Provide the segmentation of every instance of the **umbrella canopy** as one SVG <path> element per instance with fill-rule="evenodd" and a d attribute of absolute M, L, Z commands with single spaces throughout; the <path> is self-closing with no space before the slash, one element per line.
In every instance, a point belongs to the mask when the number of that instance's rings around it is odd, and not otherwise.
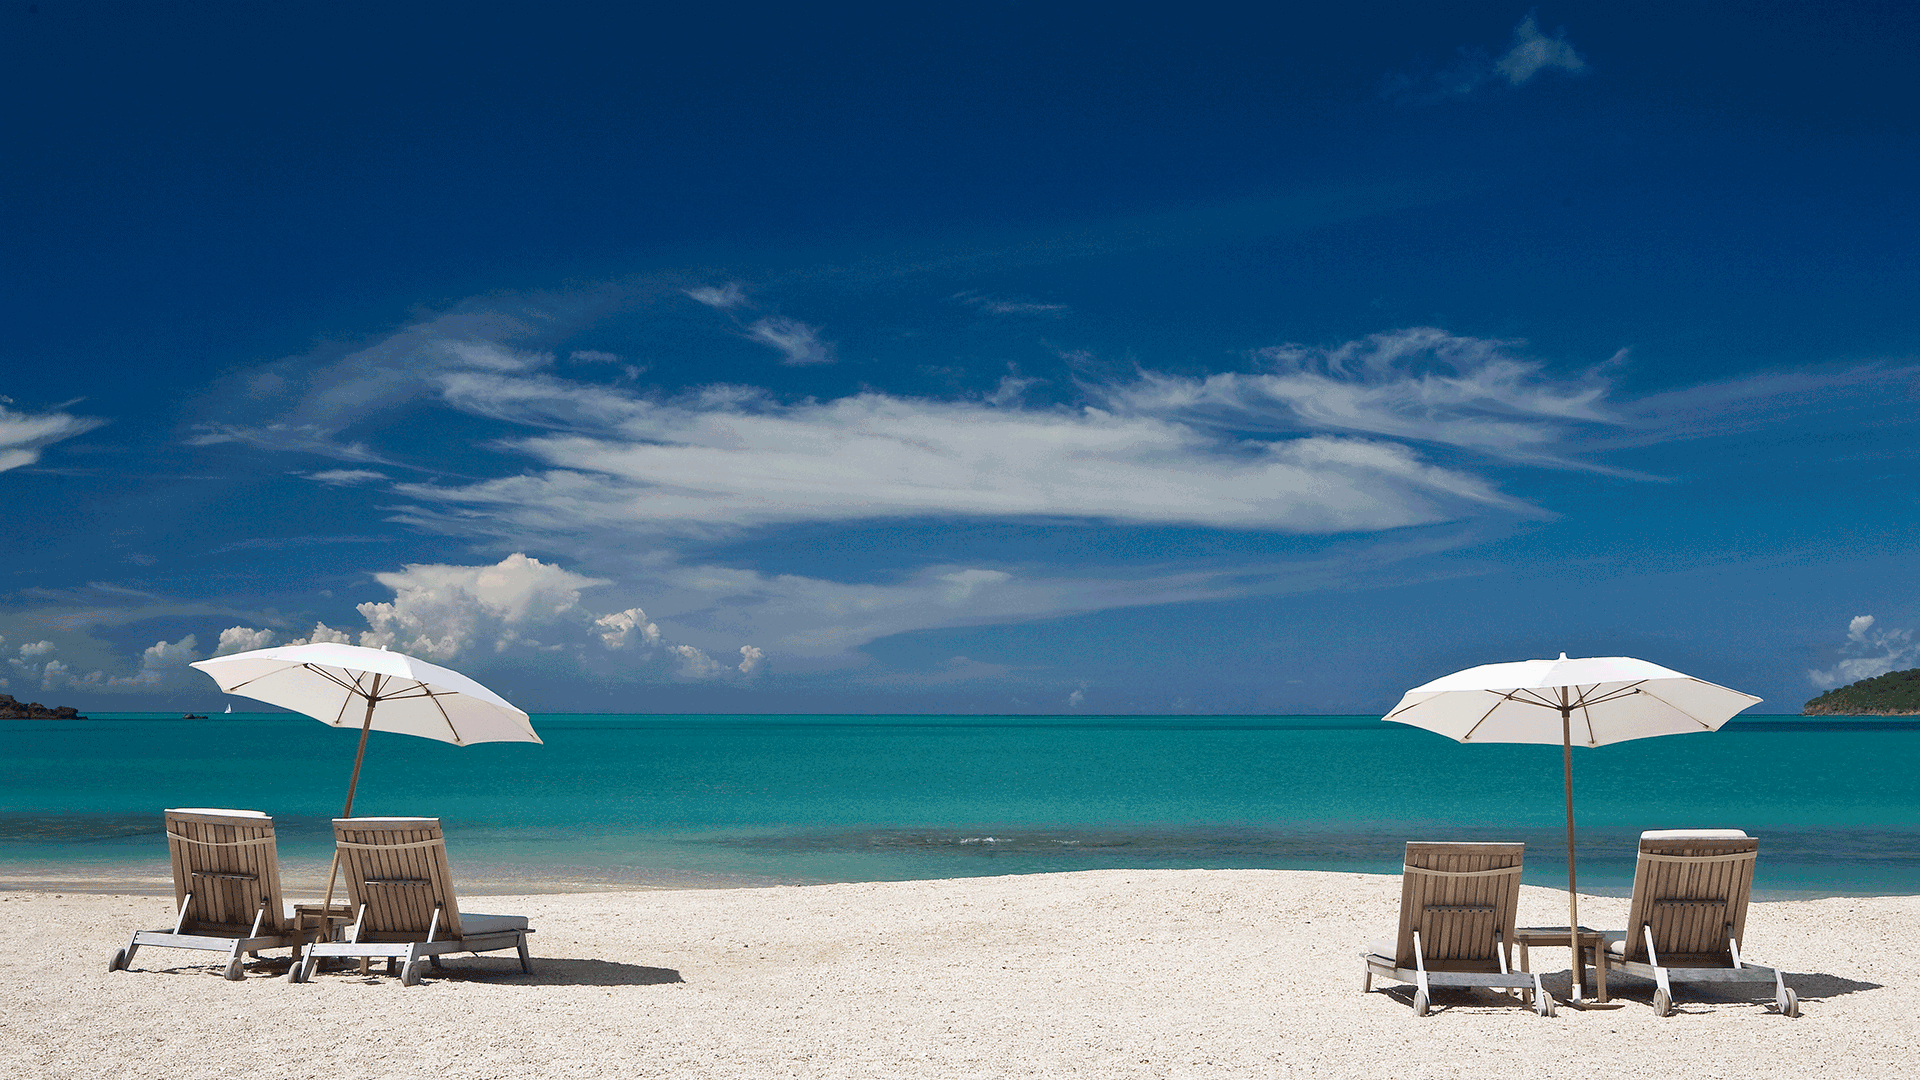
<path fill-rule="evenodd" d="M 1563 652 L 1557 660 L 1533 660 L 1485 665 L 1456 672 L 1410 690 L 1384 720 L 1425 728 L 1464 743 L 1509 743 L 1560 744 L 1563 749 L 1567 829 L 1569 930 L 1574 956 L 1573 996 L 1577 1002 L 1581 992 L 1581 965 L 1574 931 L 1578 926 L 1571 749 L 1575 742 L 1591 747 L 1646 737 L 1717 730 L 1736 714 L 1763 699 L 1697 679 L 1650 662 L 1626 657 L 1569 658 Z"/>
<path fill-rule="evenodd" d="M 230 654 L 196 662 L 191 665 L 212 677 L 224 692 L 246 696 L 301 713 L 337 727 L 351 724 L 463 745 L 495 741 L 541 742 L 527 714 L 475 681 L 452 670 L 387 650 L 333 643 L 318 643 Z"/>
<path fill-rule="evenodd" d="M 1564 652 L 1558 660 L 1534 660 L 1478 666 L 1448 675 L 1409 691 L 1384 719 L 1426 728 L 1461 742 L 1559 744 L 1568 741 L 1592 747 L 1646 737 L 1716 730 L 1734 715 L 1763 699 L 1709 683 L 1643 660 L 1625 657 L 1567 658 Z M 1569 731 L 1559 722 L 1564 709 Z"/>

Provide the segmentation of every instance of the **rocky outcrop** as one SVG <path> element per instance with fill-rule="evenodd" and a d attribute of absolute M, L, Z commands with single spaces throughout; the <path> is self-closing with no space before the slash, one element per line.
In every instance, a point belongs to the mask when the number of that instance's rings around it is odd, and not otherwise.
<path fill-rule="evenodd" d="M 10 695 L 0 693 L 0 719 L 27 719 L 38 720 L 57 719 L 61 720 L 74 719 L 88 719 L 81 715 L 72 707 L 61 707 L 49 708 L 38 703 L 21 703 Z"/>

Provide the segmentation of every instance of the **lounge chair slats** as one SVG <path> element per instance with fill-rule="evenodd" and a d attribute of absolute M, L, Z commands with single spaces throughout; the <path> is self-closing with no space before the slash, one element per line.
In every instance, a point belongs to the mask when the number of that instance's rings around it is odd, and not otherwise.
<path fill-rule="evenodd" d="M 1681 982 L 1772 983 L 1779 1012 L 1798 1016 L 1798 999 L 1777 970 L 1749 963 L 1741 952 L 1759 841 L 1737 830 L 1651 831 L 1642 835 L 1627 930 L 1604 935 L 1616 969 L 1656 981 L 1655 1009 L 1663 1015 L 1672 1011 L 1673 985 Z"/>
<path fill-rule="evenodd" d="M 140 947 L 166 947 L 227 952 L 227 977 L 244 978 L 241 954 L 292 946 L 293 924 L 281 894 L 273 820 L 258 811 L 195 809 L 167 809 L 164 818 L 174 885 L 175 926 L 167 930 L 135 931 L 126 947 L 114 954 L 108 970 L 127 969 Z"/>
<path fill-rule="evenodd" d="M 517 949 L 524 973 L 532 971 L 526 936 L 532 932 L 523 916 L 466 916 L 459 910 L 440 822 L 429 818 L 360 818 L 334 820 L 336 842 L 354 921 L 346 930 L 348 940 L 311 945 L 291 975 L 298 981 L 310 976 L 320 957 L 385 958 L 403 964 L 402 982 L 417 983 L 420 962 L 449 953 Z"/>
<path fill-rule="evenodd" d="M 1552 1005 L 1538 976 L 1513 970 L 1512 949 L 1524 844 L 1425 843 L 1411 842 L 1406 845 L 1400 924 L 1390 950 L 1386 942 L 1362 954 L 1367 971 L 1362 989 L 1370 989 L 1375 976 L 1416 984 L 1415 1011 L 1426 1015 L 1432 986 L 1517 988 L 1543 1015 L 1551 1015 Z"/>

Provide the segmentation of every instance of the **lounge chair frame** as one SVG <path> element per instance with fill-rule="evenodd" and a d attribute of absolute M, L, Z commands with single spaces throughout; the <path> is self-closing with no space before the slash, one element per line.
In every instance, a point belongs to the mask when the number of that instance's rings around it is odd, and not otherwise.
<path fill-rule="evenodd" d="M 309 944 L 288 974 L 292 982 L 309 980 L 322 958 L 387 959 L 388 974 L 399 973 L 403 985 L 418 985 L 423 961 L 440 968 L 443 954 L 517 949 L 523 973 L 532 974 L 526 926 L 496 929 L 501 917 L 470 915 L 464 927 L 452 884 L 444 837 L 438 818 L 346 818 L 333 821 L 354 921 L 344 929 L 344 940 Z"/>
<path fill-rule="evenodd" d="M 193 808 L 165 810 L 165 824 L 175 888 L 176 921 L 170 930 L 135 930 L 126 946 L 113 953 L 107 971 L 128 970 L 141 946 L 211 951 L 227 954 L 224 977 L 237 981 L 245 978 L 243 954 L 257 956 L 261 950 L 294 946 L 294 927 L 282 901 L 273 819 L 256 811 Z"/>
<path fill-rule="evenodd" d="M 1519 989 L 1521 1001 L 1543 1016 L 1554 1016 L 1554 1005 L 1538 974 L 1514 970 L 1511 956 L 1524 843 L 1432 843 L 1410 842 L 1406 845 L 1400 923 L 1392 957 L 1371 948 L 1364 953 L 1363 992 L 1371 992 L 1375 976 L 1416 986 L 1413 1005 L 1418 1016 L 1429 1014 L 1433 986 Z"/>
<path fill-rule="evenodd" d="M 1653 1005 L 1656 1015 L 1672 1015 L 1675 983 L 1771 984 L 1776 1012 L 1793 1018 L 1800 1015 L 1798 995 L 1786 985 L 1778 969 L 1748 963 L 1740 952 L 1759 841 L 1738 830 L 1653 831 L 1642 834 L 1627 931 L 1605 934 L 1612 969 L 1655 981 Z"/>

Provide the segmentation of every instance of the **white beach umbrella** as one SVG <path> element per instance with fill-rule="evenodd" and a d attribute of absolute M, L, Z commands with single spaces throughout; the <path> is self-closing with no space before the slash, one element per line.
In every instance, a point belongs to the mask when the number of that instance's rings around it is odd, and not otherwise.
<path fill-rule="evenodd" d="M 341 816 L 350 817 L 370 731 L 378 729 L 463 745 L 485 742 L 511 741 L 541 743 L 528 714 L 473 680 L 457 672 L 400 653 L 338 643 L 317 643 L 243 652 L 194 662 L 191 666 L 209 674 L 225 693 L 243 695 L 308 715 L 337 728 L 359 722 L 360 738 Z M 334 877 L 331 873 L 325 903 L 331 904 Z"/>
<path fill-rule="evenodd" d="M 1578 927 L 1571 749 L 1576 742 L 1591 747 L 1646 737 L 1717 730 L 1735 714 L 1763 700 L 1647 662 L 1627 657 L 1568 658 L 1563 652 L 1557 660 L 1533 660 L 1485 665 L 1456 672 L 1410 690 L 1384 720 L 1425 728 L 1464 743 L 1561 744 L 1566 804 L 1570 943 L 1578 960 L 1578 945 L 1571 932 Z M 1574 963 L 1574 999 L 1580 995 L 1580 963 Z"/>

